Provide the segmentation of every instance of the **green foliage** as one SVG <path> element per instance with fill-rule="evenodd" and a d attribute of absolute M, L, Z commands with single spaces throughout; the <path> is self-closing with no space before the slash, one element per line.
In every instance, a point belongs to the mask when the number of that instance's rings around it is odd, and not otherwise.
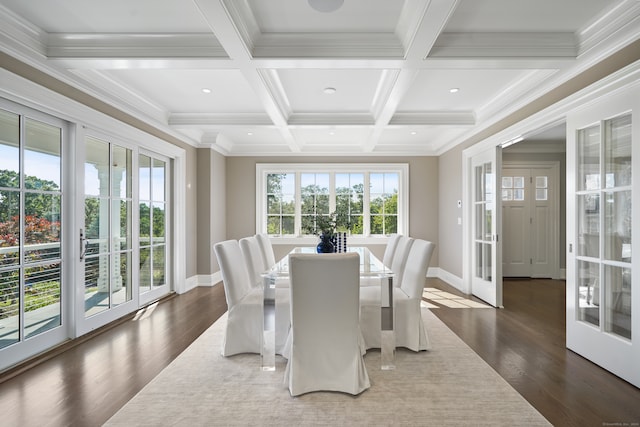
<path fill-rule="evenodd" d="M 140 237 L 150 237 L 152 232 L 153 237 L 161 237 L 165 236 L 165 220 L 164 209 L 154 206 L 153 211 L 153 229 L 151 226 L 151 209 L 148 203 L 140 203 Z"/>

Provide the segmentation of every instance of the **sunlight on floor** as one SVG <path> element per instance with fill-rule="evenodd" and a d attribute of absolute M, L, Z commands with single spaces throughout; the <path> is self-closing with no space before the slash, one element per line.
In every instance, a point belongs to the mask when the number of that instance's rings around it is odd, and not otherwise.
<path fill-rule="evenodd" d="M 435 288 L 425 288 L 423 291 L 423 297 L 437 304 L 451 308 L 491 308 L 489 305 L 471 300 L 464 297 L 455 295 L 445 291 Z M 438 308 L 438 305 L 429 304 L 427 301 L 422 303 L 428 304 L 428 308 Z"/>

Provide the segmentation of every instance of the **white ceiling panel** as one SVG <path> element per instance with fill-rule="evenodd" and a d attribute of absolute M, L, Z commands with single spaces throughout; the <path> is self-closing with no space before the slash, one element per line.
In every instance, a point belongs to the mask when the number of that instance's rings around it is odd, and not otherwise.
<path fill-rule="evenodd" d="M 447 24 L 445 31 L 450 32 L 575 32 L 587 24 L 596 16 L 621 1 L 615 0 L 600 0 L 568 1 L 546 0 L 524 1 L 502 0 L 460 0 L 455 12 Z"/>
<path fill-rule="evenodd" d="M 186 2 L 182 0 L 111 0 L 107 1 L 89 0 L 2 0 L 2 4 L 45 31 L 51 33 L 85 33 L 89 32 L 106 33 L 177 33 L 210 32 L 208 25 L 192 2 Z"/>
<path fill-rule="evenodd" d="M 296 138 L 302 145 L 325 146 L 350 146 L 357 147 L 363 145 L 367 140 L 372 131 L 371 127 L 324 127 L 318 128 L 311 127 L 307 128 L 293 128 L 292 132 Z"/>
<path fill-rule="evenodd" d="M 424 70 L 419 73 L 411 87 L 398 106 L 397 111 L 473 111 L 483 106 L 524 75 L 527 71 L 506 69 L 500 70 L 491 70 L 475 69 L 473 70 Z M 459 89 L 453 94 L 450 89 Z"/>
<path fill-rule="evenodd" d="M 381 77 L 381 71 L 377 70 L 351 69 L 344 70 L 328 69 L 282 69 L 277 72 L 293 112 L 369 112 Z M 335 88 L 335 93 L 328 94 L 323 91 L 327 88 Z"/>
<path fill-rule="evenodd" d="M 324 13 L 313 9 L 306 0 L 287 0 L 279 1 L 249 0 L 250 6 L 261 32 L 266 33 L 316 32 L 320 33 L 339 32 L 351 33 L 356 32 L 379 32 L 394 33 L 404 2 L 400 0 L 346 0 L 341 8 L 333 13 Z M 366 10 L 366 19 L 363 19 L 363 10 Z"/>
<path fill-rule="evenodd" d="M 111 70 L 107 73 L 125 85 L 132 88 L 161 105 L 170 113 L 248 113 L 263 112 L 263 107 L 255 93 L 239 71 L 235 70 L 191 70 L 169 69 L 130 69 L 128 70 Z M 210 93 L 204 93 L 202 89 L 208 89 Z"/>

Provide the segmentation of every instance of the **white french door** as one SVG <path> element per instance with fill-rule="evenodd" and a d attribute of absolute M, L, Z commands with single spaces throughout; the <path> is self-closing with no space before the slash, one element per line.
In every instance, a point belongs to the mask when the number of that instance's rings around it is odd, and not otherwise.
<path fill-rule="evenodd" d="M 168 252 L 168 185 L 170 174 L 169 159 L 111 139 L 106 136 L 93 133 L 84 137 L 84 144 L 78 146 L 79 175 L 77 217 L 82 218 L 79 222 L 78 236 L 81 248 L 77 273 L 79 278 L 76 290 L 76 335 L 80 335 L 116 319 L 162 297 L 170 291 Z"/>
<path fill-rule="evenodd" d="M 501 307 L 503 303 L 502 299 L 501 244 L 498 233 L 501 228 L 501 219 L 500 200 L 497 185 L 500 179 L 501 161 L 501 147 L 495 147 L 471 157 L 471 199 L 472 203 L 471 212 L 471 286 L 472 294 L 496 307 Z"/>
<path fill-rule="evenodd" d="M 567 131 L 567 347 L 640 388 L 640 371 L 638 363 L 640 359 L 640 289 L 638 277 L 638 256 L 632 252 L 640 237 L 640 213 L 637 190 L 640 186 L 640 144 L 638 140 L 640 133 L 640 88 L 636 87 L 610 96 L 568 116 Z"/>
<path fill-rule="evenodd" d="M 68 126 L 66 122 L 40 112 L 0 99 L 0 371 L 18 362 L 26 356 L 31 356 L 62 341 L 68 336 L 69 312 L 67 279 L 69 275 L 69 249 L 65 233 L 69 223 L 67 207 L 68 194 L 66 190 L 69 180 L 64 168 L 64 156 L 68 151 Z"/>
<path fill-rule="evenodd" d="M 140 304 L 144 305 L 156 300 L 170 291 L 169 278 L 168 248 L 170 248 L 169 239 L 169 207 L 168 198 L 169 190 L 170 164 L 169 159 L 153 153 L 141 151 L 138 156 L 138 185 L 139 191 L 138 204 L 139 208 L 138 215 L 138 247 L 139 251 L 138 288 Z"/>

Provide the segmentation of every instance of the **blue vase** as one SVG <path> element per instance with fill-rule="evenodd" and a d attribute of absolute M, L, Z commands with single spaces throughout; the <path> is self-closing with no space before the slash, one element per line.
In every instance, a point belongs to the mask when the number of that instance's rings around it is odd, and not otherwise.
<path fill-rule="evenodd" d="M 317 246 L 317 253 L 331 253 L 335 252 L 335 247 L 332 241 L 332 240 L 331 236 L 327 236 L 323 234 L 324 235 L 320 235 L 320 241 L 318 245 Z"/>

